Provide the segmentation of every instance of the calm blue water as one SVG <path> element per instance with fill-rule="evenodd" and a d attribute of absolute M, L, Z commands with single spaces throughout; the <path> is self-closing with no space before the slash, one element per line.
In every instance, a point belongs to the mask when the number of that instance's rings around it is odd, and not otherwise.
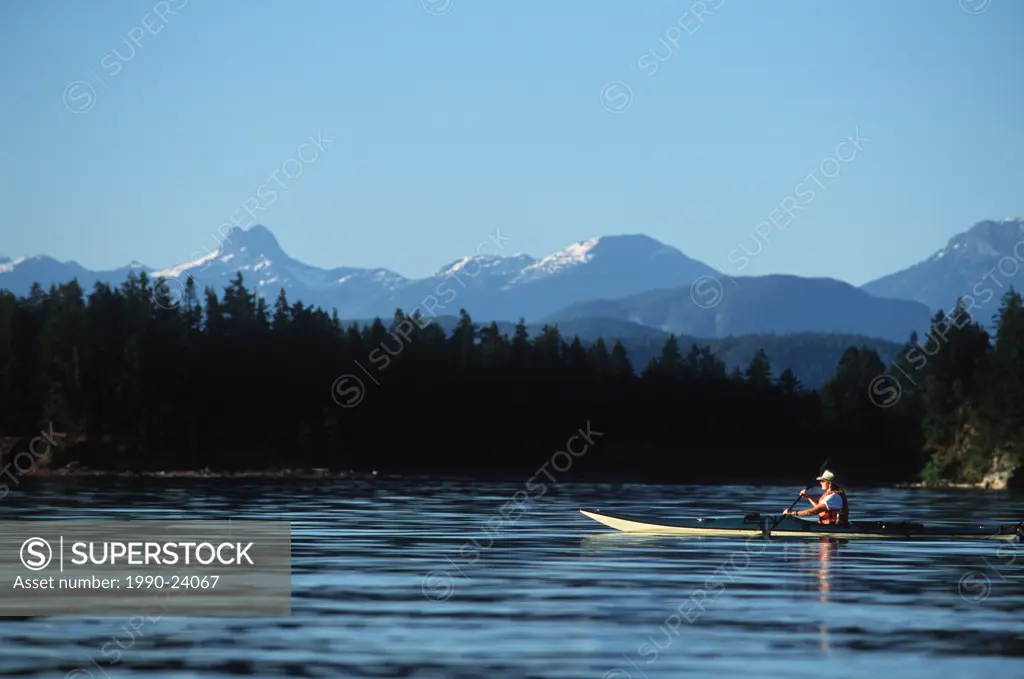
<path fill-rule="evenodd" d="M 162 618 L 131 634 L 124 618 L 0 620 L 0 677 L 111 677 L 487 677 L 584 677 L 602 679 L 732 676 L 793 677 L 826 673 L 830 677 L 1024 677 L 1024 551 L 987 542 L 803 541 L 634 537 L 613 533 L 577 513 L 580 507 L 674 516 L 735 514 L 745 510 L 777 511 L 789 505 L 799 488 L 557 484 L 524 514 L 515 513 L 499 523 L 501 506 L 523 485 L 398 479 L 364 482 L 51 479 L 23 484 L 0 503 L 0 518 L 278 518 L 293 521 L 293 615 L 289 618 Z M 1010 522 L 1024 518 L 1024 498 L 985 493 L 849 489 L 854 519 L 904 516 L 921 521 Z M 113 640 L 123 649 L 116 665 L 99 650 Z"/>

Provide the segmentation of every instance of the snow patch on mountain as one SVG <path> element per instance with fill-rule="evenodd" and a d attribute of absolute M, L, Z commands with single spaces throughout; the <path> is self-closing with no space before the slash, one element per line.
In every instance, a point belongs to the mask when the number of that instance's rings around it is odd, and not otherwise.
<path fill-rule="evenodd" d="M 435 272 L 432 276 L 443 278 L 453 276 L 462 273 L 471 277 L 475 277 L 483 271 L 489 274 L 499 276 L 514 276 L 521 273 L 524 269 L 534 264 L 537 260 L 529 255 L 519 254 L 506 257 L 502 256 L 481 254 L 463 257 L 452 262 Z"/>
<path fill-rule="evenodd" d="M 205 268 L 205 265 L 211 262 L 218 257 L 220 251 L 215 249 L 212 253 L 194 260 L 165 269 L 152 272 L 152 277 L 157 278 L 162 277 L 166 279 L 178 278 L 183 272 L 188 271 L 192 273 L 199 273 L 191 271 L 200 267 Z"/>
<path fill-rule="evenodd" d="M 512 282 L 513 284 L 537 279 L 543 277 L 557 274 L 586 263 L 592 260 L 594 248 L 600 243 L 601 238 L 597 237 L 575 243 L 562 250 L 547 256 L 524 268 Z"/>
<path fill-rule="evenodd" d="M 330 288 L 336 288 L 357 286 L 368 283 L 378 287 L 382 291 L 395 291 L 409 284 L 408 279 L 390 270 L 381 268 L 371 269 L 365 269 L 349 267 L 341 267 L 323 272 Z"/>
<path fill-rule="evenodd" d="M 409 282 L 406 278 L 387 269 L 376 269 L 369 272 L 371 278 L 382 285 L 389 290 L 396 290 Z"/>
<path fill-rule="evenodd" d="M 990 243 L 982 241 L 975 241 L 973 244 L 976 252 L 983 255 L 994 257 L 1000 257 L 1000 252 L 993 247 Z"/>
<path fill-rule="evenodd" d="M 13 271 L 15 267 L 29 259 L 28 257 L 20 257 L 12 260 L 7 258 L 5 263 L 0 264 L 0 273 L 9 273 Z M 36 257 L 32 259 L 39 259 Z"/>

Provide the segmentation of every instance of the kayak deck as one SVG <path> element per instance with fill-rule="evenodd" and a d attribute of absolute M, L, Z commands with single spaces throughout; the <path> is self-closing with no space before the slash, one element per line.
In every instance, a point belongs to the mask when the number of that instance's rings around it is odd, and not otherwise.
<path fill-rule="evenodd" d="M 753 513 L 742 516 L 661 520 L 653 524 L 650 519 L 624 515 L 614 516 L 595 509 L 581 510 L 582 514 L 604 525 L 623 532 L 653 535 L 721 536 L 826 537 L 849 538 L 941 539 L 978 539 L 1015 540 L 1024 530 L 1022 524 L 962 525 L 927 525 L 911 522 L 889 521 L 872 521 L 850 522 L 841 526 L 821 524 L 814 520 L 806 520 L 786 515 Z"/>

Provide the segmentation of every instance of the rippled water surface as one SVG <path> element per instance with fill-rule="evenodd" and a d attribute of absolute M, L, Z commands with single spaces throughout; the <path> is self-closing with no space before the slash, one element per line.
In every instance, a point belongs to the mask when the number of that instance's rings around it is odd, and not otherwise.
<path fill-rule="evenodd" d="M 702 676 L 798 677 L 824 673 L 829 677 L 1023 677 L 1024 669 L 1024 550 L 991 542 L 834 541 L 636 537 L 612 533 L 578 513 L 581 506 L 658 516 L 711 516 L 783 509 L 794 499 L 796 488 L 557 484 L 525 512 L 502 516 L 501 507 L 522 485 L 421 479 L 383 479 L 373 482 L 52 479 L 21 485 L 0 503 L 0 518 L 278 518 L 293 521 L 293 615 L 288 618 L 164 618 L 144 625 L 134 639 L 125 629 L 127 617 L 0 619 L 0 676 L 63 677 L 391 677 L 586 677 L 611 679 Z M 853 518 L 905 517 L 926 522 L 1013 522 L 1024 518 L 1024 498 L 989 493 L 850 488 Z M 116 665 L 100 650 L 113 639 L 124 649 Z"/>

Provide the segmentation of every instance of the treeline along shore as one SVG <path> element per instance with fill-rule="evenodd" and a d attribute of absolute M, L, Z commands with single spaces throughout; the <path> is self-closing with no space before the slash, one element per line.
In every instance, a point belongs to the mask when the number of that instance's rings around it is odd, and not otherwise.
<path fill-rule="evenodd" d="M 508 337 L 494 324 L 479 326 L 464 312 L 450 334 L 419 314 L 347 326 L 334 314 L 287 300 L 284 290 L 272 304 L 246 289 L 241 274 L 220 293 L 208 288 L 200 294 L 190 279 L 180 299 L 143 274 L 115 287 L 100 283 L 86 295 L 76 281 L 42 290 L 37 284 L 23 299 L 0 291 L 0 428 L 8 458 L 47 426 L 66 436 L 36 467 L 132 472 L 207 470 L 216 473 L 295 468 L 470 475 L 531 474 L 575 435 L 591 433 L 576 440 L 571 471 L 558 473 L 560 479 L 624 481 L 804 481 L 828 457 L 851 483 L 948 480 L 976 483 L 996 468 L 1018 465 L 1024 417 L 1024 314 L 1019 293 L 1008 292 L 996 317 L 998 331 L 993 338 L 959 304 L 951 315 L 936 314 L 927 338 L 912 336 L 897 361 L 887 367 L 870 348 L 850 346 L 841 357 L 834 374 L 819 390 L 805 389 L 789 370 L 776 375 L 762 350 L 744 370 L 730 371 L 707 347 L 680 347 L 672 336 L 651 364 L 633 367 L 621 342 L 584 345 L 549 326 L 531 338 L 522 321 Z"/>

